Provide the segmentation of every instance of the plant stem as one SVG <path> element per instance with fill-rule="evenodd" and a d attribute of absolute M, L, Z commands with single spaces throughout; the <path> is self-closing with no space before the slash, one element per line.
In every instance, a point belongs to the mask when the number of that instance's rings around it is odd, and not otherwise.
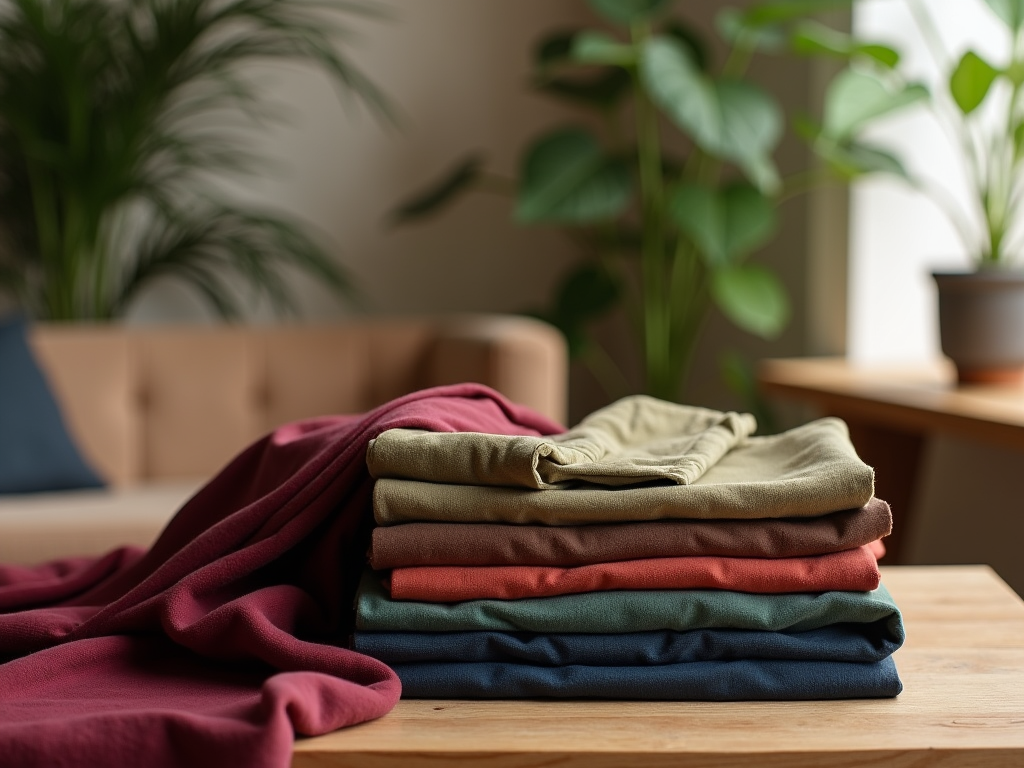
<path fill-rule="evenodd" d="M 647 390 L 652 395 L 666 399 L 671 397 L 669 362 L 670 358 L 667 297 L 664 288 L 665 277 L 664 182 L 662 175 L 662 161 L 656 109 L 647 94 L 638 71 L 633 71 L 633 82 L 643 228 L 642 238 L 641 279 L 642 284 L 644 352 Z M 632 43 L 639 50 L 650 36 L 650 27 L 645 23 L 635 23 L 632 28 Z"/>

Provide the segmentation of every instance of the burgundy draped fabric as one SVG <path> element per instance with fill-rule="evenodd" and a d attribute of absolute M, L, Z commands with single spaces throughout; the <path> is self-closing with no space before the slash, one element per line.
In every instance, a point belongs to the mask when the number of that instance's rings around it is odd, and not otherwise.
<path fill-rule="evenodd" d="M 397 676 L 381 662 L 339 646 L 352 626 L 352 601 L 368 542 L 371 486 L 364 460 L 367 441 L 393 427 L 535 435 L 559 432 L 563 428 L 479 385 L 466 384 L 426 390 L 392 401 L 363 416 L 322 418 L 286 425 L 247 448 L 182 507 L 149 552 L 126 548 L 96 559 L 65 560 L 32 568 L 0 566 L 0 766 L 217 766 L 277 767 L 289 765 L 293 734 L 314 735 L 381 716 L 392 708 L 401 694 Z"/>

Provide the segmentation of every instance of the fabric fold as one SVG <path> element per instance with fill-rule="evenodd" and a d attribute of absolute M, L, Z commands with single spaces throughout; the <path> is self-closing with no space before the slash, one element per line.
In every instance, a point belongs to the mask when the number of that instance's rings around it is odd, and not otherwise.
<path fill-rule="evenodd" d="M 663 480 L 686 485 L 694 482 L 730 450 L 757 429 L 753 415 L 719 411 L 668 402 L 636 394 L 620 400 L 585 417 L 578 425 L 563 433 L 543 438 L 519 437 L 479 433 L 441 434 L 410 430 L 391 430 L 383 433 L 368 446 L 367 465 L 375 478 L 400 478 L 442 483 L 546 489 L 564 488 L 580 482 L 612 487 Z"/>
<path fill-rule="evenodd" d="M 536 566 L 425 566 L 394 569 L 384 580 L 392 599 L 437 602 L 454 602 L 483 599 L 511 600 L 612 590 L 660 590 L 715 589 L 766 594 L 821 591 L 870 591 L 878 587 L 880 577 L 877 560 L 885 551 L 880 541 L 853 550 L 808 557 L 772 559 L 715 557 L 662 558 L 601 563 L 567 568 Z"/>
<path fill-rule="evenodd" d="M 265 768 L 289 766 L 294 733 L 314 735 L 381 716 L 392 708 L 400 696 L 400 680 L 384 663 L 341 646 L 351 630 L 353 597 L 367 544 L 371 482 L 365 464 L 365 444 L 385 429 L 472 430 L 537 435 L 559 430 L 558 425 L 480 385 L 460 385 L 421 391 L 388 403 L 363 416 L 324 417 L 283 426 L 247 448 L 183 506 L 148 552 L 124 549 L 92 562 L 76 560 L 30 568 L 0 568 L 0 709 L 0 765 L 27 768 L 73 763 L 84 768 L 118 765 L 218 768 L 226 764 Z"/>
<path fill-rule="evenodd" d="M 568 633 L 539 634 L 490 631 L 441 632 L 355 632 L 353 638 L 354 649 L 390 664 L 429 662 L 488 662 L 521 663 L 545 666 L 640 666 L 687 663 L 697 661 L 724 661 L 744 658 L 858 662 L 876 662 L 889 656 L 904 643 L 903 625 L 891 617 L 873 622 L 828 625 L 817 629 L 798 632 L 725 629 L 706 629 L 681 632 L 659 631 L 608 634 Z"/>
<path fill-rule="evenodd" d="M 398 664 L 393 666 L 402 681 L 405 697 L 416 698 L 598 698 L 637 700 L 713 701 L 786 700 L 818 700 L 896 697 L 903 689 L 891 657 L 875 663 L 761 660 L 755 659 L 639 667 L 536 666 L 521 664 L 483 663 L 478 664 L 442 663 Z"/>
<path fill-rule="evenodd" d="M 683 631 L 707 628 L 726 628 L 771 631 L 803 631 L 838 623 L 867 623 L 898 618 L 899 612 L 883 584 L 871 592 L 794 593 L 767 595 L 716 590 L 621 590 L 515 600 L 477 600 L 446 604 L 390 599 L 378 575 L 366 570 L 361 581 L 357 599 L 356 626 L 358 630 L 434 632 L 473 631 L 497 631 L 549 633 L 618 633 L 665 630 Z"/>
<path fill-rule="evenodd" d="M 837 418 L 824 418 L 774 436 L 746 438 L 691 485 L 665 484 L 604 488 L 590 485 L 550 490 L 464 485 L 383 478 L 374 485 L 374 515 L 379 525 L 390 525 L 414 521 L 563 525 L 675 519 L 739 519 L 809 517 L 865 506 L 873 494 L 873 470 L 860 460 L 849 439 L 846 424 Z"/>
<path fill-rule="evenodd" d="M 652 522 L 599 524 L 578 526 L 509 525 L 490 523 L 408 523 L 374 528 L 369 559 L 372 568 L 380 570 L 410 566 L 450 565 L 465 566 L 510 565 L 568 566 L 663 557 L 713 556 L 777 558 L 815 555 L 855 548 L 889 535 L 893 524 L 888 504 L 874 497 L 861 509 L 837 512 L 815 518 L 731 520 L 665 520 Z"/>

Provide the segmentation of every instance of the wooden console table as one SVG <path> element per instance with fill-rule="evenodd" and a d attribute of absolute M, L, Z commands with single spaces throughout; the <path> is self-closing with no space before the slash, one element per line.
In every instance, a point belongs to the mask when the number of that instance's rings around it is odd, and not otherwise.
<path fill-rule="evenodd" d="M 906 690 L 896 699 L 799 702 L 454 701 L 442 700 L 406 700 L 379 720 L 295 743 L 292 768 L 439 768 L 443 766 L 606 768 L 649 766 L 796 768 L 871 766 L 875 768 L 992 768 L 1024 765 L 1024 603 L 986 566 L 883 567 L 883 579 L 904 614 L 908 641 L 894 657 Z"/>
<path fill-rule="evenodd" d="M 890 503 L 894 517 L 893 535 L 886 540 L 888 552 L 885 563 L 900 563 L 924 441 L 931 436 L 942 434 L 1024 452 L 1024 388 L 1017 386 L 956 386 L 953 366 L 945 361 L 929 365 L 905 366 L 857 366 L 841 358 L 798 358 L 761 361 L 757 378 L 765 395 L 799 401 L 814 406 L 821 414 L 839 416 L 849 424 L 852 439 L 861 457 L 876 469 L 876 494 Z"/>

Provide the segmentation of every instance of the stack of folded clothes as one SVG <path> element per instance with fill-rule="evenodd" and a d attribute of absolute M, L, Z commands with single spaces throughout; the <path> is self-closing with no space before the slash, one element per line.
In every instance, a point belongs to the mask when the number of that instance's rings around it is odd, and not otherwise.
<path fill-rule="evenodd" d="M 880 582 L 877 560 L 892 523 L 887 504 L 873 497 L 873 472 L 857 457 L 841 420 L 825 418 L 772 437 L 753 437 L 754 418 L 633 396 L 596 412 L 567 432 L 547 438 L 389 429 L 369 444 L 366 461 L 374 478 L 375 528 L 369 565 L 359 590 L 354 648 L 390 664 L 400 677 L 406 697 L 596 697 L 642 699 L 822 699 L 897 696 L 902 687 L 890 655 L 904 642 L 901 614 Z"/>

